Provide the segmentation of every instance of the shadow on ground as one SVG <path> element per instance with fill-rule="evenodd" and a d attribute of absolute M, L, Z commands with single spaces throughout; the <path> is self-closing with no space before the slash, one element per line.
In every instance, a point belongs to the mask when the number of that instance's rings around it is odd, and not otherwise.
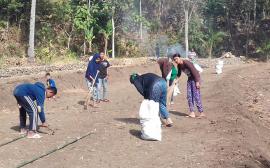
<path fill-rule="evenodd" d="M 129 131 L 129 133 L 139 139 L 141 139 L 141 131 L 139 130 L 135 130 L 133 129 Z"/>
<path fill-rule="evenodd" d="M 17 132 L 20 132 L 20 127 L 18 126 L 13 126 L 9 129 L 11 129 Z"/>
<path fill-rule="evenodd" d="M 128 124 L 138 124 L 139 126 L 140 122 L 138 118 L 115 118 L 115 120 Z"/>
<path fill-rule="evenodd" d="M 77 102 L 79 103 L 77 104 L 84 106 L 85 105 L 85 101 L 81 100 Z"/>
<path fill-rule="evenodd" d="M 188 114 L 176 111 L 170 111 L 170 115 L 171 114 L 179 116 L 188 116 Z"/>

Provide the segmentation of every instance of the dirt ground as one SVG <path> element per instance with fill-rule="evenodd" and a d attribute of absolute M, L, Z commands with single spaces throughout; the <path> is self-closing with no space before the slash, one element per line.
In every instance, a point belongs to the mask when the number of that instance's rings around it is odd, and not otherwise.
<path fill-rule="evenodd" d="M 55 100 L 46 101 L 45 111 L 48 123 L 55 131 L 54 135 L 41 134 L 43 138 L 34 140 L 24 138 L 0 147 L 0 168 L 15 167 L 26 161 L 30 160 L 92 131 L 91 135 L 32 163 L 24 167 L 69 168 L 80 168 L 84 167 L 103 168 L 212 168 L 270 168 L 270 64 L 251 64 L 232 66 L 225 66 L 224 73 L 219 75 L 215 74 L 213 68 L 206 69 L 202 74 L 203 83 L 201 89 L 203 104 L 207 118 L 203 119 L 191 119 L 184 116 L 189 113 L 186 98 L 186 78 L 183 74 L 180 83 L 181 94 L 175 98 L 175 104 L 170 107 L 170 113 L 175 125 L 171 128 L 162 128 L 162 142 L 144 141 L 139 138 L 140 128 L 138 116 L 138 111 L 142 98 L 136 90 L 129 82 L 129 74 L 133 72 L 152 72 L 160 74 L 158 66 L 154 64 L 122 68 L 114 68 L 110 69 L 109 97 L 112 102 L 108 103 L 103 103 L 101 108 L 84 110 L 82 105 L 87 94 L 84 78 L 84 72 L 69 72 L 53 73 L 59 88 L 59 94 Z M 40 76 L 22 77 L 1 79 L 0 84 L 0 144 L 18 137 L 18 112 L 15 100 L 12 95 L 12 90 L 16 84 L 26 81 L 42 80 Z"/>

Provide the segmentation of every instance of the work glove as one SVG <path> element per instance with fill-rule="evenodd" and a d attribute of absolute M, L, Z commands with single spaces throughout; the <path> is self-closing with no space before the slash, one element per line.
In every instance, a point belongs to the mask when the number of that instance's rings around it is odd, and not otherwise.
<path fill-rule="evenodd" d="M 37 106 L 38 112 L 40 113 L 42 109 L 40 106 Z"/>

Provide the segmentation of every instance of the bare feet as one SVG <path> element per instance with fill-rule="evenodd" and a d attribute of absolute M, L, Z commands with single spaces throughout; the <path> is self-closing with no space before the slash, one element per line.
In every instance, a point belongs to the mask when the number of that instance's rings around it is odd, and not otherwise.
<path fill-rule="evenodd" d="M 195 118 L 196 116 L 194 112 L 192 112 L 187 116 L 185 117 L 189 118 Z"/>
<path fill-rule="evenodd" d="M 27 133 L 27 129 L 23 128 L 20 129 L 20 134 L 23 135 Z"/>
<path fill-rule="evenodd" d="M 106 102 L 110 102 L 111 101 L 107 99 L 104 99 L 100 101 Z"/>
<path fill-rule="evenodd" d="M 199 116 L 197 117 L 199 118 L 203 118 L 207 116 L 203 113 L 205 112 L 201 112 Z"/>
<path fill-rule="evenodd" d="M 45 122 L 41 124 L 40 127 L 48 127 L 49 125 Z"/>
<path fill-rule="evenodd" d="M 43 136 L 41 136 L 37 133 L 33 131 L 28 131 L 27 136 L 27 138 L 34 139 L 38 139 L 42 137 Z"/>
<path fill-rule="evenodd" d="M 166 121 L 166 127 L 172 127 L 173 126 L 173 122 L 172 122 L 171 118 L 167 118 Z"/>

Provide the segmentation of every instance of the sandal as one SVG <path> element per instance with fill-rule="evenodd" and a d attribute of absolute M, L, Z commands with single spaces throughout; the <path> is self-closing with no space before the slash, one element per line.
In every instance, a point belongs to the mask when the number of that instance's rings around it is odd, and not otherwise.
<path fill-rule="evenodd" d="M 188 116 L 184 116 L 187 118 L 196 118 L 196 116 L 186 115 Z"/>
<path fill-rule="evenodd" d="M 41 136 L 37 133 L 32 134 L 34 135 L 27 135 L 27 138 L 32 139 L 38 139 L 43 137 Z"/>

